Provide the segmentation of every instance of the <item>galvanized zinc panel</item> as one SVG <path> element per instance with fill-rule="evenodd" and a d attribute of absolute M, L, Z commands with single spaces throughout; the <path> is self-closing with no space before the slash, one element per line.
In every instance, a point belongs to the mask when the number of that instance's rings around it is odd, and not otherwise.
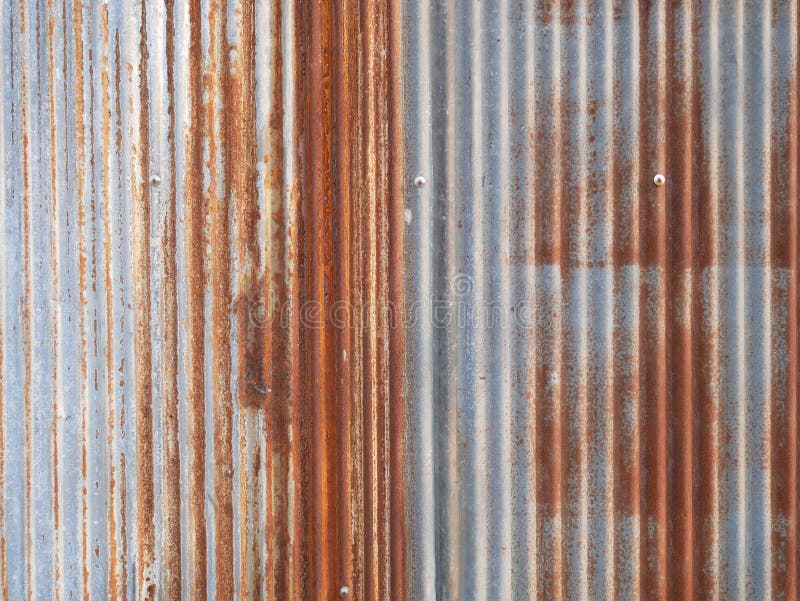
<path fill-rule="evenodd" d="M 405 0 L 403 28 L 407 304 L 417 310 L 407 332 L 409 594 L 414 599 L 633 598 L 797 599 L 798 591 L 798 423 L 797 410 L 798 2 L 542 2 Z"/>

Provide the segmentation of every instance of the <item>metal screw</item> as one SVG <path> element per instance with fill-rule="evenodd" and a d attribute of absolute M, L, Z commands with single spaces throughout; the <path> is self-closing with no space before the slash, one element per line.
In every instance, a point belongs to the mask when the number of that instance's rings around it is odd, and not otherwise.
<path fill-rule="evenodd" d="M 665 183 L 665 176 L 659 173 L 654 176 L 653 181 L 656 186 L 663 186 Z"/>
<path fill-rule="evenodd" d="M 414 184 L 417 188 L 421 188 L 425 186 L 426 182 L 426 178 L 422 175 L 418 175 L 414 180 Z"/>
<path fill-rule="evenodd" d="M 348 599 L 350 596 L 351 591 L 349 587 L 347 586 L 342 586 L 339 590 L 339 597 L 342 599 Z"/>

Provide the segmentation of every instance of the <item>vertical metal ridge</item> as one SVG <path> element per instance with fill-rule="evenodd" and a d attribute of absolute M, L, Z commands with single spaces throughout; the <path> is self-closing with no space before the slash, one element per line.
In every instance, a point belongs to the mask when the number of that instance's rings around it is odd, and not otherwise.
<path fill-rule="evenodd" d="M 772 477 L 770 490 L 773 518 L 781 526 L 773 529 L 771 538 L 773 594 L 790 598 L 798 596 L 798 578 L 800 574 L 797 545 L 798 523 L 790 517 L 798 515 L 798 437 L 797 324 L 798 215 L 795 203 L 780 200 L 798 198 L 798 80 L 796 76 L 798 65 L 798 36 L 796 32 L 800 24 L 797 1 L 776 8 L 772 21 L 779 24 L 774 31 L 772 56 L 774 84 L 771 92 L 775 110 L 769 133 L 773 141 L 770 190 L 776 197 L 771 203 L 771 260 L 784 268 L 785 288 L 773 295 L 773 327 L 776 331 L 770 352 L 783 358 L 772 376 L 770 463 Z M 786 137 L 781 136 L 782 131 L 789 132 Z"/>
<path fill-rule="evenodd" d="M 159 121 L 162 127 L 166 124 L 167 132 L 158 136 L 162 145 L 162 166 L 158 175 L 163 192 L 161 213 L 163 220 L 160 230 L 163 248 L 163 267 L 161 273 L 163 335 L 162 364 L 164 383 L 162 416 L 164 432 L 163 460 L 164 464 L 163 512 L 164 516 L 162 546 L 164 550 L 164 572 L 162 589 L 168 598 L 179 598 L 182 590 L 182 547 L 181 532 L 183 525 L 181 518 L 181 470 L 179 432 L 178 331 L 177 253 L 178 249 L 178 186 L 174 166 L 178 163 L 175 131 L 177 123 L 176 108 L 175 6 L 172 0 L 166 0 L 163 18 L 159 20 L 159 53 L 163 53 L 168 63 L 165 76 L 166 86 L 161 81 L 163 98 L 159 109 L 167 114 Z"/>
<path fill-rule="evenodd" d="M 696 406 L 695 363 L 697 356 L 692 334 L 699 321 L 693 301 L 698 283 L 692 266 L 696 256 L 692 243 L 698 227 L 693 209 L 693 187 L 696 180 L 693 146 L 693 138 L 698 126 L 695 113 L 694 93 L 696 82 L 691 60 L 695 47 L 691 26 L 692 6 L 685 5 L 668 20 L 668 46 L 674 52 L 683 52 L 671 76 L 669 101 L 676 108 L 668 117 L 666 128 L 675 132 L 666 151 L 674 157 L 675 192 L 667 196 L 675 201 L 667 206 L 668 219 L 682 235 L 667 233 L 672 267 L 668 275 L 667 313 L 669 327 L 674 331 L 667 345 L 674 369 L 670 375 L 668 395 L 673 408 L 671 452 L 674 458 L 668 477 L 673 482 L 669 502 L 674 508 L 672 531 L 668 533 L 670 554 L 668 559 L 672 576 L 668 584 L 668 595 L 681 591 L 684 599 L 694 599 L 698 593 L 699 567 L 695 559 L 698 534 L 695 527 L 695 481 L 697 470 L 693 457 L 698 444 L 695 423 Z"/>
<path fill-rule="evenodd" d="M 473 570 L 459 570 L 462 580 L 462 595 L 482 599 L 489 585 L 488 573 L 495 558 L 489 555 L 489 528 L 495 516 L 491 510 L 489 495 L 489 470 L 488 461 L 491 455 L 487 442 L 489 434 L 489 413 L 491 409 L 485 401 L 488 397 L 489 362 L 492 350 L 479 315 L 471 315 L 471 322 L 465 323 L 465 336 L 462 343 L 463 349 L 464 386 L 472 402 L 464 405 L 467 452 L 463 477 L 467 485 L 467 494 L 462 506 L 463 518 L 470 528 L 465 537 L 468 547 L 462 561 L 467 560 Z M 486 68 L 488 60 L 481 51 L 484 38 L 489 40 L 488 31 L 484 32 L 484 6 L 477 3 L 466 3 L 465 33 L 468 37 L 469 107 L 468 132 L 469 140 L 461 159 L 464 177 L 470 180 L 470 193 L 466 196 L 465 226 L 471 235 L 465 237 L 459 255 L 469 287 L 466 297 L 476 305 L 487 300 L 485 275 L 478 268 L 486 262 L 485 250 L 488 225 L 491 221 L 491 211 L 485 211 L 485 173 L 483 163 L 484 155 L 473 150 L 483 146 L 485 133 L 484 123 L 488 107 L 484 105 L 483 89 L 488 74 Z M 432 78 L 438 75 L 432 67 L 430 74 Z M 434 219 L 437 214 L 432 206 L 431 212 Z M 475 352 L 479 348 L 485 348 L 487 352 Z M 430 168 L 434 173 L 435 163 Z"/>
<path fill-rule="evenodd" d="M 404 8 L 401 2 L 391 2 L 384 14 L 386 21 L 386 45 L 388 58 L 386 62 L 386 108 L 388 115 L 388 126 L 386 142 L 387 176 L 387 235 L 388 305 L 392 307 L 387 340 L 390 357 L 388 363 L 388 387 L 389 457 L 388 474 L 390 490 L 388 501 L 389 568 L 388 587 L 395 599 L 405 599 L 408 595 L 407 559 L 407 545 L 410 537 L 407 531 L 405 487 L 406 481 L 407 433 L 405 381 L 406 324 L 400 325 L 399 319 L 408 314 L 404 283 L 405 264 L 404 225 L 405 218 L 404 183 L 406 157 L 403 130 L 403 74 L 405 36 L 404 31 Z"/>
<path fill-rule="evenodd" d="M 30 437 L 33 427 L 32 370 L 34 349 L 33 307 L 35 301 L 32 292 L 33 272 L 32 218 L 33 192 L 32 157 L 31 96 L 29 74 L 33 70 L 30 58 L 30 40 L 33 29 L 28 23 L 27 7 L 20 5 L 17 17 L 17 34 L 21 39 L 18 47 L 20 51 L 20 99 L 19 103 L 21 148 L 21 178 L 25 189 L 21 196 L 22 256 L 22 281 L 23 299 L 20 307 L 21 319 L 24 335 L 22 347 L 24 355 L 23 368 L 23 414 L 25 422 L 23 428 L 24 450 L 24 501 L 25 541 L 27 553 L 25 565 L 25 578 L 28 584 L 27 599 L 33 599 L 36 591 L 36 576 L 35 572 L 36 552 L 35 514 L 32 457 L 34 442 Z"/>
<path fill-rule="evenodd" d="M 8 192 L 6 144 L 9 110 L 7 97 L 4 92 L 0 97 L 0 147 L 3 151 L 0 157 L 0 177 L 2 181 L 0 188 L 0 231 L 3 235 L 2 250 L 0 257 L 0 317 L 0 488 L 0 591 L 3 601 L 9 601 L 9 570 L 8 544 L 9 534 L 7 500 L 9 496 L 7 485 L 7 474 L 8 470 L 7 449 L 7 373 L 6 369 L 7 337 L 7 313 L 8 309 L 6 301 L 7 271 L 7 254 L 6 247 L 7 233 L 6 220 Z M 7 16 L 8 8 L 5 3 L 0 3 L 0 51 L 6 56 L 7 41 L 10 37 L 6 31 Z M 7 85 L 7 77 L 3 71 L 3 86 Z"/>
<path fill-rule="evenodd" d="M 405 256 L 405 264 L 420 264 L 420 280 L 409 282 L 405 295 L 410 305 L 425 313 L 431 311 L 431 240 L 429 225 L 431 216 L 430 187 L 422 186 L 413 187 L 417 177 L 429 178 L 431 163 L 429 67 L 430 5 L 412 0 L 402 8 L 407 19 L 402 25 L 407 29 L 403 49 L 406 61 L 402 81 L 418 82 L 415 86 L 404 86 L 404 101 L 410 107 L 404 111 L 404 153 L 408 154 L 404 191 L 408 199 L 403 212 L 407 230 Z M 431 535 L 435 528 L 436 507 L 433 447 L 433 406 L 429 401 L 433 392 L 432 374 L 433 344 L 430 322 L 424 319 L 412 319 L 408 326 L 409 343 L 413 344 L 419 361 L 410 365 L 404 391 L 409 398 L 408 465 L 408 486 L 417 488 L 418 494 L 410 496 L 408 503 L 408 521 L 419 526 L 409 529 L 409 597 L 414 598 L 436 598 L 437 569 L 435 539 Z"/>
<path fill-rule="evenodd" d="M 148 78 L 147 13 L 146 4 L 142 1 L 139 14 L 140 24 L 138 34 L 138 63 L 134 69 L 137 78 L 132 96 L 138 91 L 138 109 L 134 145 L 140 152 L 134 156 L 133 186 L 138 199 L 133 205 L 133 261 L 134 301 L 137 307 L 135 332 L 136 380 L 136 524 L 137 540 L 136 581 L 138 585 L 136 595 L 144 599 L 154 599 L 157 591 L 157 578 L 155 524 L 156 519 L 153 444 L 152 345 L 150 325 L 151 321 L 151 222 L 150 165 L 149 149 L 150 122 Z M 90 586 L 87 581 L 85 595 L 89 596 Z M 83 20 L 78 15 L 76 22 Z"/>
<path fill-rule="evenodd" d="M 713 377 L 702 379 L 699 397 L 700 412 L 700 465 L 702 473 L 700 480 L 700 522 L 702 529 L 700 556 L 701 590 L 718 597 L 720 593 L 720 560 L 718 550 L 720 536 L 719 513 L 719 435 L 720 392 L 718 386 L 719 362 L 719 301 L 720 295 L 718 271 L 713 267 L 719 261 L 719 175 L 718 158 L 719 134 L 717 104 L 719 94 L 718 11 L 716 6 L 698 7 L 703 12 L 696 16 L 706 24 L 698 33 L 700 47 L 697 53 L 709 57 L 702 65 L 699 77 L 698 102 L 701 121 L 707 120 L 708 132 L 700 138 L 699 156 L 701 195 L 709 201 L 700 205 L 700 264 L 707 267 L 702 273 L 698 303 L 703 316 L 701 328 L 709 334 L 700 340 L 700 363 Z"/>
<path fill-rule="evenodd" d="M 491 535 L 488 550 L 490 556 L 488 580 L 494 582 L 499 595 L 510 597 L 512 589 L 512 550 L 501 543 L 512 536 L 512 497 L 500 491 L 510 491 L 512 482 L 512 465 L 501 458 L 511 455 L 511 383 L 509 355 L 509 338 L 498 329 L 486 335 L 492 352 L 489 360 L 490 372 L 495 375 L 487 378 L 489 396 L 499 399 L 488 417 L 492 432 L 487 442 L 487 480 L 492 518 L 489 525 Z M 509 181 L 509 170 L 507 161 L 490 161 L 488 165 L 483 215 L 492 215 L 492 225 L 489 229 L 488 246 L 495 249 L 492 269 L 485 273 L 490 319 L 495 305 L 510 305 L 510 201 L 503 184 Z M 510 149 L 509 133 L 510 93 L 508 54 L 509 36 L 509 3 L 504 0 L 495 5 L 483 7 L 488 34 L 496 40 L 483 60 L 497 63 L 497 69 L 485 72 L 486 85 L 483 92 L 494 89 L 498 102 L 493 106 L 482 99 L 487 115 L 488 124 L 485 141 L 496 146 L 498 156 L 508 156 Z"/>
<path fill-rule="evenodd" d="M 187 25 L 189 29 L 188 58 L 194 69 L 189 69 L 187 81 L 187 108 L 194 116 L 196 125 L 184 134 L 184 159 L 186 167 L 183 184 L 185 197 L 184 218 L 184 256 L 186 271 L 184 288 L 188 306 L 184 326 L 186 334 L 186 386 L 188 459 L 183 459 L 188 467 L 188 554 L 190 569 L 188 593 L 190 598 L 203 599 L 208 587 L 207 568 L 206 482 L 206 447 L 204 378 L 206 325 L 204 313 L 206 277 L 204 262 L 205 248 L 203 197 L 203 183 L 196 174 L 202 171 L 203 159 L 203 133 L 205 126 L 205 115 L 202 104 L 202 33 L 200 23 L 201 0 L 195 0 L 188 5 Z"/>
<path fill-rule="evenodd" d="M 509 7 L 506 17 L 508 30 L 508 49 L 504 57 L 509 73 L 509 90 L 518 89 L 525 91 L 519 95 L 507 93 L 509 118 L 507 122 L 511 160 L 507 168 L 513 175 L 509 182 L 508 221 L 509 234 L 508 249 L 510 263 L 509 274 L 509 302 L 519 304 L 523 317 L 530 317 L 530 301 L 535 297 L 536 291 L 533 262 L 537 232 L 530 222 L 511 220 L 514 214 L 536 215 L 536 195 L 538 191 L 534 179 L 536 151 L 532 144 L 534 132 L 530 124 L 535 123 L 536 109 L 532 83 L 536 75 L 535 59 L 539 57 L 535 47 L 535 36 L 526 36 L 526 30 L 533 21 L 535 7 L 521 4 Z M 510 357 L 519 356 L 532 363 L 536 355 L 536 328 L 513 333 L 510 338 L 508 352 L 510 399 L 510 440 L 519 440 L 519 444 L 511 444 L 510 454 L 515 459 L 509 467 L 509 488 L 511 497 L 510 528 L 521 541 L 508 555 L 511 560 L 510 588 L 522 597 L 535 598 L 538 590 L 537 579 L 543 563 L 536 560 L 538 540 L 536 525 L 540 516 L 540 506 L 528 502 L 536 493 L 537 478 L 541 475 L 536 463 L 535 441 L 539 435 L 536 420 L 539 413 L 533 399 L 537 380 L 536 372 L 511 363 Z M 515 550 L 523 554 L 526 560 L 517 563 L 512 560 Z M 528 471 L 525 466 L 534 464 L 534 468 Z"/>
<path fill-rule="evenodd" d="M 101 126 L 100 130 L 102 171 L 102 199 L 103 280 L 105 311 L 105 356 L 104 373 L 106 402 L 104 447 L 104 454 L 108 467 L 106 487 L 108 498 L 106 505 L 108 574 L 106 586 L 111 599 L 118 600 L 122 586 L 119 580 L 119 532 L 117 526 L 118 501 L 116 443 L 116 413 L 117 403 L 114 359 L 117 355 L 113 342 L 115 334 L 114 319 L 116 313 L 113 292 L 115 270 L 112 251 L 113 222 L 112 218 L 114 181 L 112 156 L 111 59 L 113 48 L 110 37 L 109 12 L 107 7 L 102 7 L 100 16 L 101 42 L 102 46 L 99 77 L 101 82 Z M 54 405 L 53 420 L 55 425 L 57 418 L 57 410 Z M 57 330 L 54 334 L 54 341 L 60 340 Z M 60 394 L 60 386 L 56 385 L 55 395 Z M 58 449 L 54 449 L 54 459 L 58 459 Z M 51 38 L 49 51 L 54 55 Z M 54 319 L 54 329 L 58 329 L 58 322 Z M 54 490 L 54 496 L 57 504 L 58 494 Z M 54 22 L 49 29 L 52 34 L 54 28 Z M 55 579 L 57 585 L 60 580 L 58 574 Z M 52 142 L 52 148 L 56 148 L 56 144 Z M 50 125 L 55 133 L 56 128 Z M 54 19 L 52 13 L 49 18 Z"/>

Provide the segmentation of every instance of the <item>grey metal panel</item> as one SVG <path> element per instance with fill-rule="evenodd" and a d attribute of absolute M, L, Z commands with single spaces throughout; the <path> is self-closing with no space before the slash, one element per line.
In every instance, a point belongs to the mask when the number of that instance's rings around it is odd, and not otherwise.
<path fill-rule="evenodd" d="M 605 598 L 798 598 L 797 392 L 798 16 L 797 2 L 468 2 L 403 1 L 407 301 L 413 309 L 407 340 L 409 582 L 412 599 Z M 656 173 L 666 174 L 666 186 L 654 185 Z"/>

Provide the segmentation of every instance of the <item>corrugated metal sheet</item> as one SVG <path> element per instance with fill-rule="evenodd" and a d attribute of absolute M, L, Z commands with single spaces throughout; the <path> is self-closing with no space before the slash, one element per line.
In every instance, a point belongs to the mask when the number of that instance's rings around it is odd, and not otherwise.
<path fill-rule="evenodd" d="M 409 591 L 413 599 L 797 599 L 798 595 L 798 121 L 798 2 L 549 1 L 545 2 L 405 0 L 403 20 L 407 305 L 414 308 L 407 335 Z M 657 172 L 666 175 L 666 186 L 653 185 Z"/>
<path fill-rule="evenodd" d="M 399 395 L 402 371 L 395 365 L 403 330 L 387 328 L 385 306 L 399 300 L 402 223 L 398 177 L 385 168 L 398 160 L 398 120 L 388 107 L 398 92 L 393 10 L 373 2 L 297 3 L 292 0 L 153 1 L 3 0 L 0 4 L 1 103 L 0 272 L 0 594 L 3 599 L 324 599 L 349 586 L 353 598 L 378 599 L 403 590 L 402 490 L 399 485 L 401 405 L 388 402 Z"/>
<path fill-rule="evenodd" d="M 798 599 L 798 550 L 798 31 L 798 0 L 766 2 L 565 1 L 547 2 L 208 0 L 0 0 L 0 180 L 0 595 L 4 599 L 331 599 L 345 586 L 353 599 L 659 598 Z"/>

